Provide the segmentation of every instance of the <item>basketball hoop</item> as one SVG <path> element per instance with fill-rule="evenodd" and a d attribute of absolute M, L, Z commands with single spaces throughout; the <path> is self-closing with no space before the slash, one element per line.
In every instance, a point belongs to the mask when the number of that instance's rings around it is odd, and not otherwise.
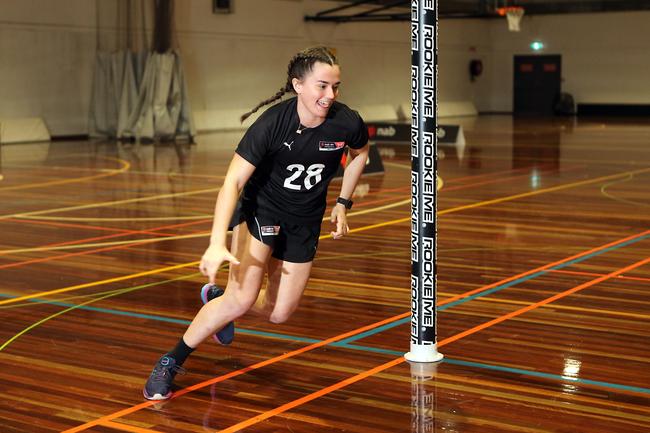
<path fill-rule="evenodd" d="M 524 14 L 524 7 L 512 6 L 510 7 L 505 7 L 497 9 L 498 14 L 502 16 L 505 15 L 508 21 L 508 25 L 509 31 L 514 32 L 520 32 L 520 22 Z"/>

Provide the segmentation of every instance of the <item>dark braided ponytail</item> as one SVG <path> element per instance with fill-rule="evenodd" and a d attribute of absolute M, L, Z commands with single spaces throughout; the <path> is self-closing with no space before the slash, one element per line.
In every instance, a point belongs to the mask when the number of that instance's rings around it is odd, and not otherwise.
<path fill-rule="evenodd" d="M 306 49 L 296 54 L 291 60 L 288 65 L 287 72 L 287 81 L 284 87 L 279 90 L 275 95 L 261 102 L 254 108 L 240 117 L 242 123 L 251 115 L 256 112 L 262 107 L 275 101 L 282 98 L 286 93 L 294 91 L 292 80 L 295 78 L 299 80 L 304 79 L 305 75 L 312 70 L 313 65 L 317 62 L 321 62 L 332 66 L 338 65 L 338 61 L 331 50 L 323 46 L 318 46 Z"/>

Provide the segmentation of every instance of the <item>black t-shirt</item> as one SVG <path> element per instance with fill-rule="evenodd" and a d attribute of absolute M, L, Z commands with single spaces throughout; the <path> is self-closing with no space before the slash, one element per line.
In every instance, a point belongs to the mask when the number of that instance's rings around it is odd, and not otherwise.
<path fill-rule="evenodd" d="M 265 211 L 291 222 L 316 222 L 322 219 L 326 206 L 327 188 L 339 165 L 346 146 L 355 149 L 363 148 L 368 142 L 367 128 L 359 114 L 342 103 L 334 102 L 329 111 L 326 120 L 319 126 L 298 131 L 301 127 L 297 112 L 297 98 L 295 97 L 270 107 L 249 128 L 236 149 L 236 153 L 257 167 L 244 188 L 241 200 L 245 212 Z"/>

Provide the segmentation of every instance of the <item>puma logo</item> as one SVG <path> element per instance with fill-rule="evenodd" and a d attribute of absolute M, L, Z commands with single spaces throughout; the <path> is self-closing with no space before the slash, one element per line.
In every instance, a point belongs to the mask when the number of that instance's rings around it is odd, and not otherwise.
<path fill-rule="evenodd" d="M 283 145 L 288 147 L 289 151 L 291 151 L 291 147 L 294 142 L 294 141 L 289 142 L 291 143 L 284 142 Z"/>

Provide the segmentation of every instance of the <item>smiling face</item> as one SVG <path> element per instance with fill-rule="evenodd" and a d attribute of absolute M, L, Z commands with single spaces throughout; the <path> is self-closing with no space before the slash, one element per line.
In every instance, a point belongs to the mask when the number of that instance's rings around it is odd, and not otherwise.
<path fill-rule="evenodd" d="M 293 78 L 292 82 L 294 89 L 298 96 L 298 114 L 301 122 L 304 126 L 313 127 L 317 126 L 324 121 L 330 108 L 338 95 L 338 91 L 340 83 L 340 69 L 338 65 L 331 65 L 321 62 L 317 62 L 313 64 L 311 71 L 307 73 L 303 79 Z"/>

